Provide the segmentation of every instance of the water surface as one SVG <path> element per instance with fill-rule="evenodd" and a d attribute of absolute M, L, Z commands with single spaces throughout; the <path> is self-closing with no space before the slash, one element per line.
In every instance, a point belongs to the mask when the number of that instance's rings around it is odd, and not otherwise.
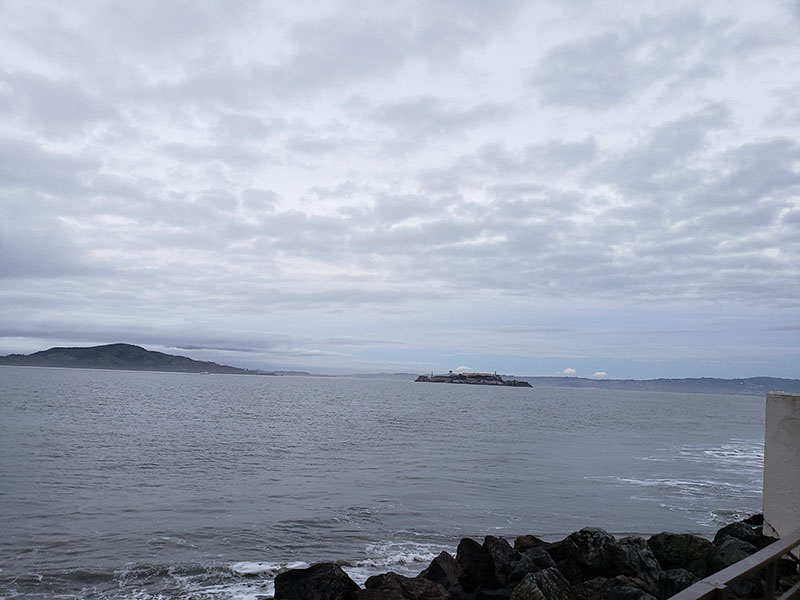
<path fill-rule="evenodd" d="M 157 373 L 4 367 L 0 373 L 0 592 L 6 598 L 255 598 L 270 594 L 277 569 L 323 560 L 340 560 L 358 581 L 377 571 L 419 572 L 441 549 L 452 550 L 463 536 L 535 534 L 555 538 L 590 524 L 617 533 L 652 533 L 664 530 L 711 533 L 722 524 L 761 509 L 764 398 L 733 396 L 426 384 L 409 381 Z"/>

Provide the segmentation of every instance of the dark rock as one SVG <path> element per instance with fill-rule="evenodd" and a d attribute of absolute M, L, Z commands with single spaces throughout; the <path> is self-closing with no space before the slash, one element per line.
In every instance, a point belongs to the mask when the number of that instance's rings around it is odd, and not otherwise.
<path fill-rule="evenodd" d="M 521 559 L 521 554 L 515 551 L 505 539 L 493 536 L 486 536 L 484 540 L 483 547 L 492 559 L 496 578 L 501 587 L 505 587 L 509 582 L 509 578 L 515 570 L 519 571 L 518 567 Z M 521 573 L 515 580 L 520 581 L 525 573 Z"/>
<path fill-rule="evenodd" d="M 510 600 L 573 600 L 579 596 L 577 591 L 556 568 L 548 568 L 535 573 L 527 574 L 519 584 L 513 589 Z"/>
<path fill-rule="evenodd" d="M 617 586 L 608 590 L 605 596 L 605 600 L 657 600 L 654 596 L 638 588 L 629 586 Z"/>
<path fill-rule="evenodd" d="M 617 542 L 615 538 L 604 530 L 599 528 L 585 528 L 569 535 L 567 539 L 572 542 L 577 550 L 577 555 L 572 557 L 589 573 L 602 574 L 614 566 L 614 552 L 617 548 Z"/>
<path fill-rule="evenodd" d="M 745 541 L 755 546 L 756 548 L 761 549 L 775 541 L 775 538 L 769 537 L 763 534 L 763 525 L 751 525 L 744 521 L 739 521 L 728 525 L 719 530 L 716 534 L 714 540 L 714 544 L 718 546 L 723 542 L 726 537 L 731 537 Z"/>
<path fill-rule="evenodd" d="M 648 592 L 654 595 L 659 591 L 659 578 L 662 571 L 659 563 L 643 538 L 639 537 L 627 537 L 618 540 L 615 546 L 610 550 L 614 568 L 609 574 L 620 574 L 640 579 L 648 584 Z"/>
<path fill-rule="evenodd" d="M 574 559 L 566 559 L 557 562 L 556 567 L 572 585 L 579 585 L 588 578 L 592 578 L 592 576 L 585 576 L 582 568 Z"/>
<path fill-rule="evenodd" d="M 577 560 L 579 552 L 572 539 L 567 538 L 547 545 L 546 552 L 551 558 L 560 572 L 562 573 L 571 584 L 576 585 L 591 577 L 584 577 L 583 571 Z"/>
<path fill-rule="evenodd" d="M 653 595 L 649 593 L 650 585 L 646 582 L 637 578 L 624 575 L 618 575 L 611 578 L 600 577 L 589 580 L 582 585 L 580 589 L 584 592 L 584 596 L 592 600 L 605 600 L 613 590 L 624 588 L 630 588 L 635 589 L 644 594 Z"/>
<path fill-rule="evenodd" d="M 719 545 L 710 557 L 708 563 L 711 573 L 715 573 L 739 561 L 756 552 L 757 548 L 753 545 L 743 540 L 731 537 L 726 537 L 720 541 Z"/>
<path fill-rule="evenodd" d="M 679 534 L 663 532 L 652 536 L 646 542 L 663 570 L 680 569 L 686 569 L 701 579 L 709 574 L 708 560 L 715 551 L 715 546 L 708 540 L 692 534 Z"/>
<path fill-rule="evenodd" d="M 763 514 L 759 513 L 746 518 L 743 522 L 749 525 L 758 526 L 763 526 L 764 520 Z"/>
<path fill-rule="evenodd" d="M 576 557 L 578 552 L 573 542 L 568 538 L 552 543 L 547 546 L 546 551 L 555 562 L 559 562 Z"/>
<path fill-rule="evenodd" d="M 458 583 L 458 576 L 455 558 L 447 552 L 441 552 L 430 564 L 430 565 L 417 576 L 438 583 L 446 588 L 450 588 Z"/>
<path fill-rule="evenodd" d="M 398 591 L 389 591 L 377 589 L 363 589 L 353 593 L 354 594 L 348 598 L 351 600 L 404 600 L 404 597 Z"/>
<path fill-rule="evenodd" d="M 779 558 L 776 564 L 777 575 L 778 577 L 789 576 L 797 576 L 799 572 L 798 569 L 798 564 L 800 561 L 791 554 L 786 554 Z"/>
<path fill-rule="evenodd" d="M 383 595 L 379 598 L 410 600 L 451 600 L 451 596 L 443 586 L 435 582 L 420 577 L 412 578 L 406 577 L 390 572 L 368 578 L 365 583 L 366 591 L 380 591 Z M 363 600 L 360 593 L 358 599 Z"/>
<path fill-rule="evenodd" d="M 527 550 L 538 547 L 547 545 L 547 543 L 535 536 L 531 535 L 524 535 L 516 537 L 514 544 L 514 549 L 519 552 L 524 552 Z"/>
<path fill-rule="evenodd" d="M 754 527 L 743 522 L 739 521 L 730 524 L 724 527 L 717 532 L 714 538 L 714 543 L 717 547 L 724 541 L 725 537 L 732 537 L 749 543 L 756 547 L 759 542 L 759 537 Z"/>
<path fill-rule="evenodd" d="M 499 588 L 501 589 L 487 590 L 480 589 L 475 592 L 475 600 L 509 600 L 511 595 L 512 590 L 508 588 Z"/>
<path fill-rule="evenodd" d="M 555 566 L 557 565 L 549 553 L 542 547 L 535 547 L 530 549 L 529 549 L 522 553 L 526 560 L 534 565 L 529 572 L 532 572 Z"/>
<path fill-rule="evenodd" d="M 471 592 L 478 588 L 487 588 L 492 589 L 501 587 L 498 583 L 495 573 L 493 560 L 487 551 L 477 542 L 469 538 L 463 538 L 457 547 L 456 564 L 459 583 L 465 592 Z"/>
<path fill-rule="evenodd" d="M 308 568 L 290 570 L 278 574 L 275 579 L 275 600 L 345 600 L 353 593 L 361 588 L 337 565 L 330 563 L 319 563 Z"/>
<path fill-rule="evenodd" d="M 476 600 L 476 592 L 465 592 L 459 583 L 447 589 L 453 600 Z"/>
<path fill-rule="evenodd" d="M 659 581 L 659 597 L 664 598 L 669 598 L 681 591 L 691 586 L 699 580 L 692 572 L 682 568 L 680 569 L 672 569 L 662 572 Z"/>
<path fill-rule="evenodd" d="M 607 584 L 609 580 L 607 577 L 596 577 L 582 582 L 578 589 L 581 596 L 590 600 L 601 600 L 604 598 L 606 591 L 610 588 Z"/>
<path fill-rule="evenodd" d="M 549 545 L 546 550 L 556 562 L 557 567 L 571 583 L 577 584 L 585 580 L 600 576 L 607 576 L 614 573 L 614 554 L 618 549 L 617 541 L 612 535 L 599 528 L 585 528 L 571 534 L 563 540 Z"/>
<path fill-rule="evenodd" d="M 721 540 L 716 550 L 709 559 L 709 565 L 710 573 L 715 573 L 742 560 L 757 551 L 756 547 L 745 541 L 733 537 L 727 536 Z M 752 594 L 758 590 L 760 586 L 760 579 L 756 574 L 729 585 L 730 590 L 734 595 L 746 597 Z"/>
<path fill-rule="evenodd" d="M 484 541 L 483 547 L 490 555 L 494 563 L 495 575 L 501 587 L 513 588 L 526 574 L 538 571 L 549 566 L 555 566 L 555 564 L 547 553 L 541 550 L 531 554 L 521 553 L 513 549 L 507 541 L 502 538 L 487 536 Z"/>

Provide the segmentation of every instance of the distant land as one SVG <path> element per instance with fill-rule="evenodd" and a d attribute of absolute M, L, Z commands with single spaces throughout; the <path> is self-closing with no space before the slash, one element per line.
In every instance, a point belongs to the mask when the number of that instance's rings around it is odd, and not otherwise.
<path fill-rule="evenodd" d="M 783 392 L 793 394 L 800 394 L 800 380 L 768 377 L 754 377 L 738 379 L 700 378 L 636 380 L 630 379 L 594 379 L 574 377 L 552 376 L 548 377 L 517 377 L 529 382 L 535 387 L 589 388 L 615 390 L 674 392 L 679 393 L 696 393 L 750 395 L 762 396 L 769 392 Z"/>
<path fill-rule="evenodd" d="M 0 357 L 0 365 L 148 371 L 286 376 L 324 376 L 302 371 L 270 371 L 245 369 L 206 361 L 198 361 L 182 356 L 147 350 L 140 346 L 122 343 L 88 347 L 58 347 L 30 354 L 13 354 Z M 534 387 L 589 388 L 628 391 L 650 391 L 663 392 L 725 394 L 763 396 L 769 392 L 780 392 L 800 394 L 800 379 L 791 379 L 767 377 L 753 377 L 737 379 L 699 378 L 637 380 L 633 379 L 598 379 L 558 376 L 520 376 L 503 375 L 503 379 L 515 379 L 528 382 Z M 342 374 L 337 377 L 378 379 L 415 380 L 419 374 L 407 373 Z"/>
<path fill-rule="evenodd" d="M 272 374 L 266 372 L 243 369 L 211 362 L 194 360 L 187 357 L 167 354 L 155 351 L 150 351 L 135 345 L 118 343 L 114 344 L 89 347 L 57 347 L 27 355 L 15 354 L 0 357 L 0 365 L 125 370 L 228 374 Z"/>
<path fill-rule="evenodd" d="M 515 379 L 530 383 L 533 387 L 552 388 L 588 388 L 626 391 L 647 391 L 685 393 L 698 393 L 763 396 L 769 392 L 783 392 L 793 394 L 800 394 L 800 379 L 793 379 L 766 377 L 756 377 L 733 379 L 709 378 L 665 378 L 646 380 L 622 379 L 596 379 L 561 376 L 534 376 L 502 375 L 502 379 Z M 364 374 L 344 375 L 340 377 L 393 379 L 400 380 L 416 380 L 418 375 L 410 373 L 382 373 L 380 374 Z"/>

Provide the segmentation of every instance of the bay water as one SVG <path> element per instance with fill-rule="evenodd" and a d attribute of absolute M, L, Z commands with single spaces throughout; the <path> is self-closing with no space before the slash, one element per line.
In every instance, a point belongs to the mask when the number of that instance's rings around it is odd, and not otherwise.
<path fill-rule="evenodd" d="M 722 525 L 760 510 L 765 403 L 762 397 L 432 384 L 400 380 L 188 374 L 10 367 L 0 367 L 0 598 L 155 599 L 195 598 L 253 600 L 272 596 L 274 576 L 282 569 L 335 560 L 357 581 L 379 572 L 419 573 L 442 549 L 453 552 L 461 537 L 536 535 L 553 540 L 586 526 L 601 527 L 613 533 L 646 535 L 665 530 L 709 535 Z"/>

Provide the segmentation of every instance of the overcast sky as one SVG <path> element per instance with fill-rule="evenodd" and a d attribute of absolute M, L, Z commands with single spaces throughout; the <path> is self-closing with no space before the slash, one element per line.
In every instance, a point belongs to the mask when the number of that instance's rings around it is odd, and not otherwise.
<path fill-rule="evenodd" d="M 241 366 L 335 372 L 423 372 L 462 368 L 525 375 L 572 374 L 597 377 L 800 376 L 800 2 L 795 0 L 680 2 L 495 2 L 473 1 L 394 2 L 0 1 L 0 354 L 38 351 L 52 346 L 131 342 L 153 349 Z"/>

